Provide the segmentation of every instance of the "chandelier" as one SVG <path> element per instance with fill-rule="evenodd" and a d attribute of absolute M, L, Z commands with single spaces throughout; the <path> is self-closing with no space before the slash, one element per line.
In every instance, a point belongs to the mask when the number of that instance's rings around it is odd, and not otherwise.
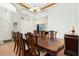
<path fill-rule="evenodd" d="M 34 7 L 30 9 L 31 12 L 36 13 L 40 12 L 40 9 L 38 7 Z"/>

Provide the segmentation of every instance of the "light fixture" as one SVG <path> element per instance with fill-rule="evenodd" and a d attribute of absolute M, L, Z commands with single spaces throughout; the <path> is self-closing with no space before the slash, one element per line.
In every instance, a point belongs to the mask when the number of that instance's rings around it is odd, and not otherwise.
<path fill-rule="evenodd" d="M 38 7 L 34 7 L 30 9 L 31 12 L 36 13 L 40 12 L 40 9 Z"/>

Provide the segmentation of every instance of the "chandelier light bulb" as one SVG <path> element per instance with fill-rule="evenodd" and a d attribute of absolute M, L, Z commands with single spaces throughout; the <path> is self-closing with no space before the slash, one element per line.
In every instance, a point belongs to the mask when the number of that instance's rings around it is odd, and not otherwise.
<path fill-rule="evenodd" d="M 40 12 L 40 9 L 38 7 L 34 7 L 29 10 L 34 13 Z"/>

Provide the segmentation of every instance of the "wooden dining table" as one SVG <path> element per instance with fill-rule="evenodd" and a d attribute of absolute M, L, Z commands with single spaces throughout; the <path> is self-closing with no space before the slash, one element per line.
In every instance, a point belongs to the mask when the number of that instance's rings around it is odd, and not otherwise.
<path fill-rule="evenodd" d="M 59 38 L 52 38 L 54 39 L 47 38 L 43 38 L 39 37 L 37 40 L 38 46 L 39 47 L 45 50 L 51 54 L 56 55 L 58 55 L 56 54 L 64 48 L 64 40 Z"/>

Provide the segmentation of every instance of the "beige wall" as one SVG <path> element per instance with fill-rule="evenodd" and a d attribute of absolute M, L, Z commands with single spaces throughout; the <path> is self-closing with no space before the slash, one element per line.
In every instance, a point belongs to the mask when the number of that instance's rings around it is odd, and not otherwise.
<path fill-rule="evenodd" d="M 45 16 L 38 19 L 35 19 L 35 26 L 38 24 L 46 24 L 46 31 L 48 29 L 47 24 L 48 26 L 48 16 Z M 38 15 L 38 17 L 39 17 L 39 16 Z M 36 27 L 35 28 L 36 30 Z"/>
<path fill-rule="evenodd" d="M 0 5 L 0 42 L 2 40 L 6 40 L 11 39 L 11 35 L 12 27 L 12 20 L 13 22 L 12 17 L 13 19 L 12 12 L 14 12 Z"/>
<path fill-rule="evenodd" d="M 57 5 L 53 7 L 48 10 L 48 30 L 54 30 L 58 32 L 57 36 L 60 38 L 64 38 L 64 34 L 66 33 L 70 33 L 72 29 L 72 26 L 75 26 L 76 33 L 78 34 L 77 29 L 76 30 L 77 26 L 76 19 L 77 21 L 76 16 L 77 16 L 76 14 L 77 12 L 76 11 L 77 7 L 76 9 L 76 4 L 74 3 L 61 3 L 57 4 Z"/>

